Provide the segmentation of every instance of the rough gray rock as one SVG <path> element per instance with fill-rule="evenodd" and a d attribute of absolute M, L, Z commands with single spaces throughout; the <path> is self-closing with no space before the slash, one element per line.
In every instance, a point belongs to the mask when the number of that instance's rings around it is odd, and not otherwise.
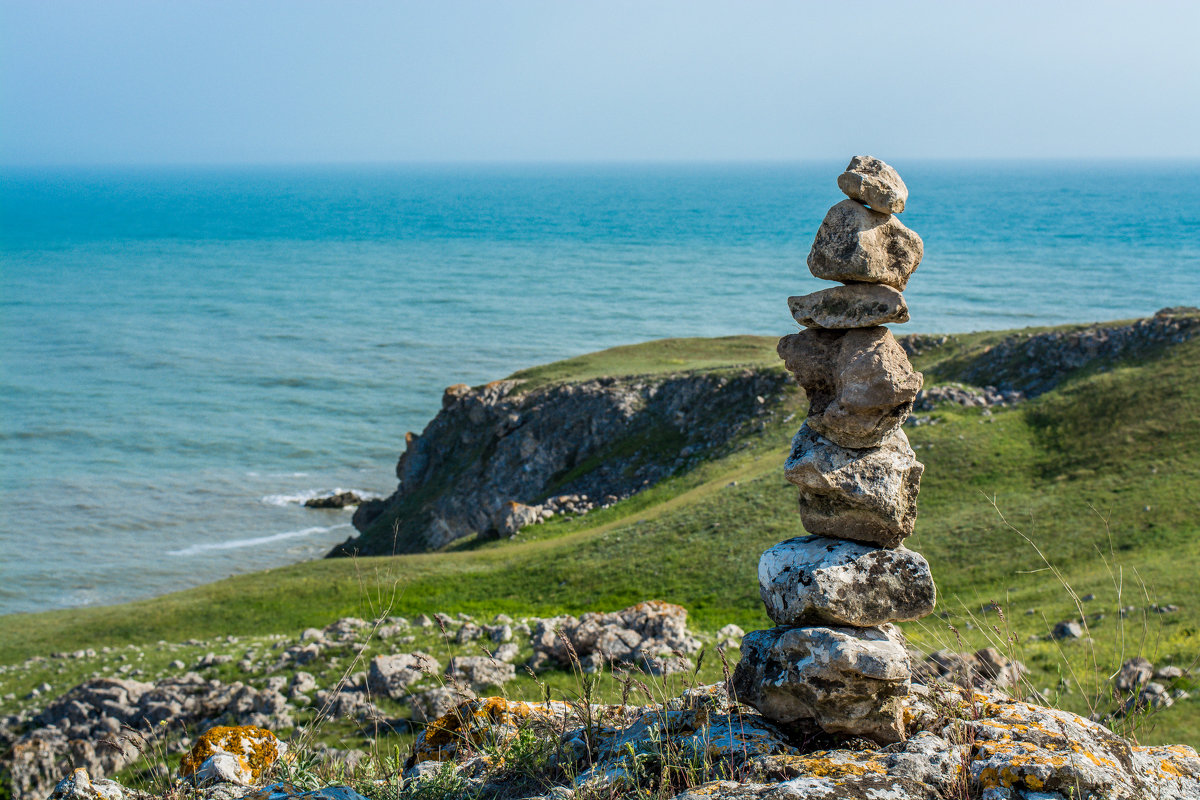
<path fill-rule="evenodd" d="M 871 628 L 828 627 L 781 627 L 748 633 L 742 641 L 741 657 L 731 681 L 738 700 L 754 707 L 768 719 L 779 724 L 811 719 L 826 732 L 862 736 L 883 742 L 899 741 L 903 736 L 902 701 L 909 688 L 910 660 L 899 632 L 890 625 Z"/>
<path fill-rule="evenodd" d="M 880 326 L 842 331 L 810 329 L 782 337 L 777 346 L 778 353 L 809 399 L 808 425 L 813 429 L 842 447 L 861 448 L 874 447 L 903 424 L 922 385 L 923 375 L 913 369 L 904 351 L 887 328 Z"/>
<path fill-rule="evenodd" d="M 440 686 L 410 696 L 409 701 L 413 719 L 419 722 L 430 722 L 446 714 L 461 703 L 475 698 L 475 694 L 469 687 Z"/>
<path fill-rule="evenodd" d="M 75 768 L 71 774 L 56 784 L 48 800 L 134 800 L 147 797 L 145 793 L 128 788 L 115 781 L 101 778 L 93 780 L 85 768 Z"/>
<path fill-rule="evenodd" d="M 511 537 L 516 535 L 522 528 L 540 521 L 540 509 L 514 501 L 510 501 L 503 504 L 498 512 L 494 522 L 497 532 L 501 535 Z"/>
<path fill-rule="evenodd" d="M 670 657 L 675 653 L 692 654 L 701 648 L 700 641 L 686 629 L 687 611 L 683 607 L 659 601 L 647 601 L 619 611 L 605 614 L 590 612 L 577 617 L 563 616 L 537 621 L 531 638 L 535 662 L 552 661 L 569 669 L 572 665 L 572 651 L 587 666 L 598 667 L 600 661 L 610 661 L 654 671 L 670 671 L 677 660 Z"/>
<path fill-rule="evenodd" d="M 510 663 L 484 656 L 461 656 L 451 659 L 445 674 L 451 683 L 460 686 L 468 686 L 476 690 L 491 686 L 500 686 L 515 678 L 515 667 Z"/>
<path fill-rule="evenodd" d="M 909 320 L 908 308 L 902 294 L 894 288 L 885 285 L 860 283 L 834 287 L 806 295 L 789 297 L 788 304 L 794 319 L 800 324 L 808 328 L 841 329 L 870 327 L 890 323 L 903 323 Z"/>
<path fill-rule="evenodd" d="M 761 595 L 771 620 L 781 626 L 823 624 L 868 627 L 890 622 L 916 620 L 932 612 L 935 604 L 936 591 L 928 563 L 921 555 L 905 548 L 881 549 L 861 544 L 816 536 L 807 536 L 784 541 L 765 551 L 759 561 L 758 572 Z"/>
<path fill-rule="evenodd" d="M 948 384 L 936 386 L 925 386 L 918 394 L 914 402 L 914 411 L 932 411 L 940 404 L 950 403 L 965 407 L 987 408 L 996 406 L 1004 407 L 1018 403 L 1025 399 L 1023 393 L 1013 390 L 1001 391 L 992 386 L 978 388 L 957 384 Z"/>
<path fill-rule="evenodd" d="M 923 258 L 923 243 L 920 237 L 901 223 L 896 217 L 869 209 L 854 200 L 846 200 L 832 207 L 819 227 L 807 263 L 814 277 L 834 281 L 885 284 L 903 292 L 909 277 Z"/>
<path fill-rule="evenodd" d="M 281 729 L 294 726 L 283 697 L 273 689 L 260 690 L 239 682 L 223 684 L 192 672 L 151 683 L 111 678 L 88 679 L 52 702 L 32 719 L 32 727 L 12 745 L 6 765 L 11 775 L 14 795 L 19 800 L 46 797 L 61 777 L 63 762 L 87 769 L 93 780 L 112 775 L 133 763 L 140 756 L 128 731 L 142 731 L 165 722 L 174 731 L 186 726 L 210 726 L 221 722 Z"/>
<path fill-rule="evenodd" d="M 850 198 L 864 204 L 881 213 L 899 214 L 904 210 L 908 194 L 907 187 L 894 168 L 879 159 L 869 156 L 854 156 L 845 170 L 837 179 L 838 188 Z"/>
<path fill-rule="evenodd" d="M 1149 682 L 1154 675 L 1153 666 L 1151 662 L 1143 657 L 1138 656 L 1125 661 L 1113 680 L 1115 687 L 1121 693 L 1133 692 L 1139 690 Z"/>
<path fill-rule="evenodd" d="M 960 379 L 970 384 L 995 386 L 1002 392 L 1016 390 L 1032 399 L 1052 389 L 1077 370 L 1093 364 L 1136 357 L 1159 348 L 1185 342 L 1200 332 L 1200 309 L 1190 307 L 1162 308 L 1152 316 L 1126 324 L 1105 323 L 1082 326 L 1077 330 L 1036 333 L 1015 333 L 998 342 L 963 366 L 959 374 Z M 914 341 L 914 337 L 905 337 L 904 347 L 912 353 L 920 349 L 920 340 Z"/>
<path fill-rule="evenodd" d="M 1065 620 L 1055 625 L 1051 634 L 1054 639 L 1064 640 L 1065 639 L 1078 639 L 1083 637 L 1084 631 L 1080 623 L 1074 620 Z"/>
<path fill-rule="evenodd" d="M 807 421 L 793 439 L 791 452 L 785 464 L 785 479 L 799 487 L 799 508 L 804 529 L 812 534 L 869 543 L 885 547 L 895 547 L 914 530 L 917 511 L 917 497 L 923 470 L 902 430 L 895 430 L 878 448 L 852 449 L 840 447 L 811 430 Z"/>
<path fill-rule="evenodd" d="M 438 673 L 441 668 L 436 658 L 421 652 L 381 655 L 372 659 L 367 676 L 367 686 L 370 692 L 378 696 L 386 696 L 401 700 L 408 695 L 408 687 Z"/>
<path fill-rule="evenodd" d="M 960 687 L 971 687 L 987 691 L 1006 690 L 1018 686 L 1020 679 L 1029 672 L 1021 661 L 1010 659 L 995 648 L 982 648 L 974 653 L 960 653 L 945 649 L 939 650 L 914 663 L 912 680 L 916 683 L 930 684 L 936 681 Z"/>
<path fill-rule="evenodd" d="M 1180 800 L 1200 798 L 1200 760 L 1191 748 L 1178 745 L 1170 747 L 1135 747 L 1103 726 L 1072 713 L 994 697 L 979 705 L 983 716 L 973 724 L 975 743 L 970 768 L 971 786 L 985 798 L 1081 798 L 1085 800 Z"/>

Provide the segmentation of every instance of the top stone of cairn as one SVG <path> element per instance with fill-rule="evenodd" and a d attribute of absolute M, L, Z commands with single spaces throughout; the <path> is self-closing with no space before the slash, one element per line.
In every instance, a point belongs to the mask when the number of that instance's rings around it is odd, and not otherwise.
<path fill-rule="evenodd" d="M 883 161 L 870 156 L 855 156 L 837 180 L 839 188 L 850 198 L 869 206 L 874 210 L 884 213 L 899 213 L 904 210 L 908 194 L 907 187 L 894 169 Z"/>

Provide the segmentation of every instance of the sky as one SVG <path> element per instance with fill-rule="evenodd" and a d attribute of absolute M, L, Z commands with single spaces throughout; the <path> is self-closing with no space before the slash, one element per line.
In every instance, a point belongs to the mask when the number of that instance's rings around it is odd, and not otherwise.
<path fill-rule="evenodd" d="M 1200 2 L 1138 2 L 947 2 L 598 1 L 485 1 L 133 0 L 0 0 L 0 163 L 11 165 L 74 164 L 282 164 L 348 162 L 681 161 L 797 160 L 839 158 L 848 152 L 887 152 L 890 158 L 1200 158 Z"/>

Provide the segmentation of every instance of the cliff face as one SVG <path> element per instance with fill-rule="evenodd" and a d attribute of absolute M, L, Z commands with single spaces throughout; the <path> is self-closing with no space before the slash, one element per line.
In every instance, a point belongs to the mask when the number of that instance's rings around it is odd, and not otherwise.
<path fill-rule="evenodd" d="M 406 434 L 406 448 L 397 465 L 398 488 L 390 497 L 362 505 L 353 520 L 362 535 L 344 542 L 334 553 L 371 555 L 435 549 L 469 534 L 496 534 L 506 503 L 530 504 L 561 495 L 587 495 L 573 502 L 585 509 L 618 501 L 717 451 L 775 411 L 789 388 L 783 371 L 773 368 L 742 368 L 631 378 L 607 378 L 524 390 L 518 381 L 501 381 L 474 388 L 456 384 L 445 391 L 442 409 L 420 435 Z"/>
<path fill-rule="evenodd" d="M 730 367 L 674 373 L 556 383 L 528 388 L 518 380 L 497 381 L 481 387 L 453 386 L 446 390 L 441 410 L 420 435 L 406 434 L 406 448 L 397 465 L 398 488 L 390 497 L 361 505 L 353 520 L 361 534 L 336 547 L 331 555 L 375 555 L 436 549 L 467 535 L 507 533 L 538 518 L 538 510 L 511 506 L 514 502 L 577 513 L 618 501 L 727 448 L 778 410 L 786 392 L 799 393 L 780 367 Z M 918 398 L 918 408 L 977 394 L 987 404 L 1022 401 L 1048 391 L 1080 370 L 1140 357 L 1193 337 L 1200 329 L 1200 310 L 1177 307 L 1137 321 L 991 335 L 910 335 L 897 340 L 925 373 L 925 395 Z"/>

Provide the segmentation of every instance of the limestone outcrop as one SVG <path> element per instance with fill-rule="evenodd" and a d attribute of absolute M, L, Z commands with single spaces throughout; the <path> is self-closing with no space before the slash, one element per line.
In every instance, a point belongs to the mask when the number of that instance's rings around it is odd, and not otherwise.
<path fill-rule="evenodd" d="M 857 155 L 837 182 L 849 198 L 829 210 L 817 233 L 807 262 L 814 277 L 844 282 L 843 286 L 788 300 L 794 318 L 808 329 L 781 338 L 777 351 L 809 398 L 809 415 L 794 439 L 783 473 L 799 490 L 800 519 L 809 537 L 788 540 L 765 551 L 759 563 L 760 593 L 776 628 L 747 634 L 730 684 L 739 701 L 749 703 L 773 723 L 813 723 L 826 733 L 864 736 L 882 743 L 903 739 L 902 705 L 910 686 L 912 663 L 900 632 L 890 623 L 918 619 L 932 612 L 937 596 L 928 563 L 901 544 L 914 530 L 922 469 L 902 429 L 924 380 L 883 322 L 904 322 L 909 316 L 901 293 L 924 253 L 921 239 L 891 215 L 904 209 L 908 189 L 893 168 L 875 158 Z"/>
<path fill-rule="evenodd" d="M 766 367 L 642 376 L 610 377 L 532 387 L 519 380 L 498 381 L 480 387 L 452 386 L 444 394 L 441 410 L 420 434 L 409 433 L 395 471 L 400 483 L 391 497 L 363 502 L 352 520 L 361 535 L 348 540 L 330 555 L 375 555 L 432 550 L 469 535 L 514 536 L 525 526 L 558 516 L 571 517 L 613 504 L 716 452 L 766 420 L 788 391 L 786 375 Z M 661 442 L 661 431 L 669 431 L 679 444 L 675 452 L 661 452 L 645 442 Z"/>

